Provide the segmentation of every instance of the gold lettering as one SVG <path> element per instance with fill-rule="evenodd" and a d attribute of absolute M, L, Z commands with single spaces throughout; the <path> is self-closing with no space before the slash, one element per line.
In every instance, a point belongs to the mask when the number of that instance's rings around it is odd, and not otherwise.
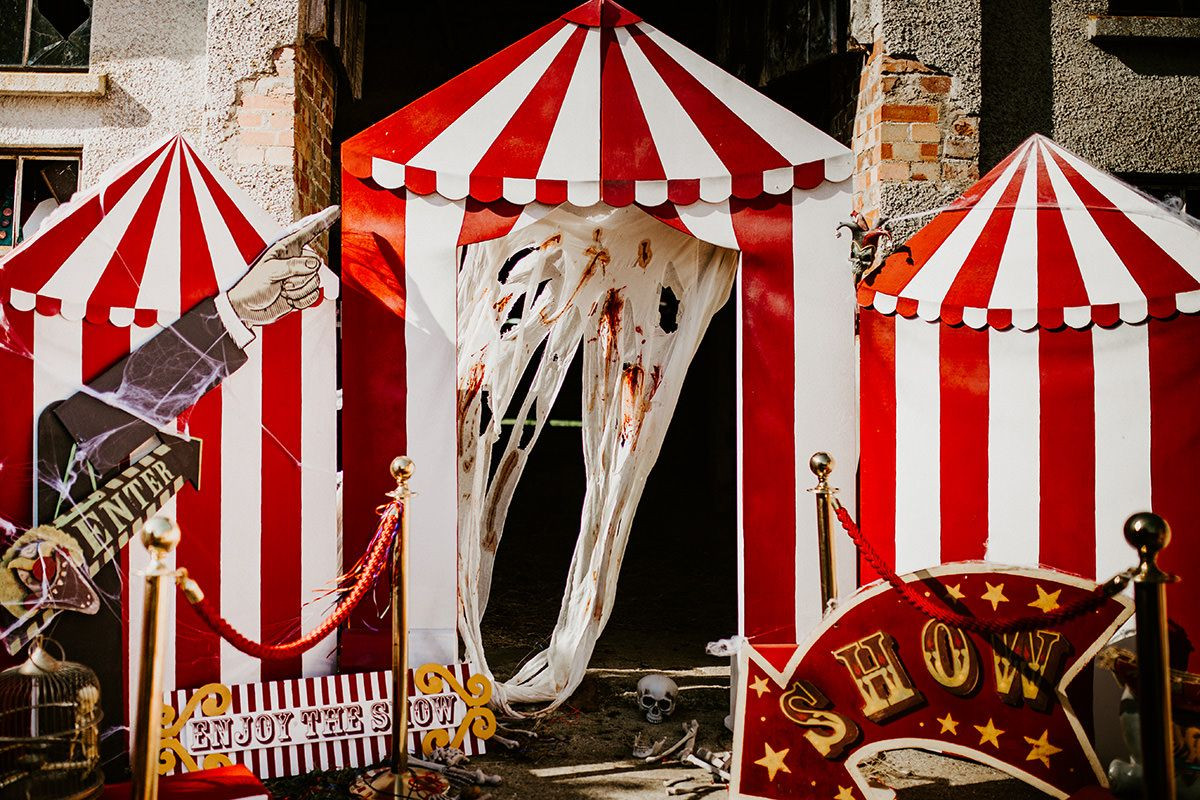
<path fill-rule="evenodd" d="M 1047 711 L 1055 697 L 1055 688 L 1062 664 L 1071 647 L 1060 633 L 1042 630 L 1002 634 L 992 639 L 996 690 L 1002 701 L 1010 705 L 1021 706 L 1024 699 L 1034 710 Z"/>
<path fill-rule="evenodd" d="M 884 631 L 879 631 L 833 652 L 834 656 L 846 667 L 864 701 L 862 712 L 872 721 L 881 722 L 924 702 L 923 696 L 917 691 L 895 652 L 896 645 L 894 639 Z"/>
<path fill-rule="evenodd" d="M 938 684 L 956 696 L 968 696 L 977 689 L 981 678 L 979 657 L 969 637 L 960 629 L 937 620 L 930 620 L 924 627 L 922 633 L 922 646 L 924 662 L 928 672 Z"/>
<path fill-rule="evenodd" d="M 793 722 L 805 728 L 804 737 L 823 758 L 836 759 L 859 737 L 860 729 L 850 718 L 828 709 L 832 703 L 809 681 L 800 680 L 793 683 L 792 688 L 781 697 L 780 706 L 782 713 Z"/>
<path fill-rule="evenodd" d="M 122 527 L 122 522 L 131 524 L 134 519 L 134 514 L 128 507 L 124 500 L 117 495 L 113 496 L 101 501 L 99 505 L 101 511 L 107 514 L 113 525 L 119 529 Z"/>
<path fill-rule="evenodd" d="M 162 461 L 156 461 L 152 466 L 153 470 L 158 473 L 165 485 L 170 486 L 172 485 L 176 477 L 170 470 L 166 463 Z"/>
<path fill-rule="evenodd" d="M 160 494 L 163 490 L 163 486 L 152 470 L 148 469 L 139 475 L 153 494 Z"/>

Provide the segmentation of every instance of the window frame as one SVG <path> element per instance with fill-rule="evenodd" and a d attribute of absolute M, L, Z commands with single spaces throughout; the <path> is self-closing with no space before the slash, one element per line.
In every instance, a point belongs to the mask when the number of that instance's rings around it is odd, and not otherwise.
<path fill-rule="evenodd" d="M 91 62 L 91 33 L 89 32 L 87 63 L 76 66 L 33 64 L 29 64 L 30 50 L 32 36 L 33 16 L 37 0 L 25 0 L 25 8 L 21 57 L 21 64 L 0 64 L 0 72 L 89 72 Z M 89 25 L 93 22 L 94 3 L 89 7 L 88 21 Z"/>
<path fill-rule="evenodd" d="M 15 161 L 14 192 L 13 201 L 14 209 L 12 229 L 12 244 L 0 245 L 0 256 L 4 255 L 20 244 L 21 232 L 20 208 L 22 196 L 24 171 L 26 162 L 31 161 L 48 160 L 57 161 L 74 160 L 77 164 L 77 175 L 82 176 L 83 158 L 82 148 L 64 148 L 35 147 L 31 148 L 0 148 L 0 162 Z M 80 189 L 78 176 L 75 193 Z"/>

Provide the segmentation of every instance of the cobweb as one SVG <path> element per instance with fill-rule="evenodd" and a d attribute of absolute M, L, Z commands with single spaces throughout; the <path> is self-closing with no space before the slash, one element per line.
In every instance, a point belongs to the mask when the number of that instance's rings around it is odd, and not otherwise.
<path fill-rule="evenodd" d="M 479 631 L 491 588 L 493 564 L 512 499 L 530 453 L 542 431 L 577 348 L 583 347 L 582 420 L 586 489 L 575 549 L 557 622 L 547 648 L 525 663 L 511 680 L 496 685 L 495 702 L 507 714 L 523 716 L 514 703 L 545 704 L 534 713 L 546 713 L 561 704 L 581 682 L 597 639 L 611 614 L 624 550 L 647 476 L 656 461 L 688 367 L 713 315 L 727 301 L 736 268 L 737 253 L 696 240 L 659 222 L 635 207 L 615 209 L 603 205 L 584 210 L 561 206 L 540 221 L 505 238 L 467 247 L 458 285 L 458 347 L 459 627 L 468 660 L 490 675 Z M 501 422 L 515 407 L 517 423 L 505 430 Z"/>

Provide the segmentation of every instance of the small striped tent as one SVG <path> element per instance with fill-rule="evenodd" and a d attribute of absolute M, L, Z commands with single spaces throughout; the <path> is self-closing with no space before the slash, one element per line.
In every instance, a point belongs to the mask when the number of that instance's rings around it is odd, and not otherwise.
<path fill-rule="evenodd" d="M 0 297 L 4 318 L 0 365 L 6 388 L 5 413 L 0 424 L 0 517 L 18 530 L 33 524 L 35 423 L 45 405 L 65 398 L 204 299 L 230 288 L 282 228 L 232 183 L 207 165 L 183 137 L 172 137 L 114 169 L 63 207 L 32 237 L 0 260 Z M 261 329 L 247 348 L 251 360 L 178 419 L 179 431 L 203 441 L 200 492 L 187 485 L 164 510 L 178 519 L 184 538 L 175 555 L 233 623 L 254 638 L 279 639 L 312 625 L 323 609 L 305 603 L 337 574 L 339 559 L 336 499 L 336 316 L 333 302 L 324 302 Z M 268 667 L 226 646 L 172 595 L 165 686 L 187 688 L 218 680 L 231 683 L 323 673 L 332 670 L 332 640 L 293 662 Z M 124 644 L 111 650 L 128 674 L 136 671 L 145 550 L 134 542 L 121 555 L 123 598 L 102 608 L 100 614 L 121 613 Z M 327 271 L 321 276 L 326 298 L 336 296 L 338 282 Z"/>
<path fill-rule="evenodd" d="M 1176 535 L 1162 562 L 1186 579 L 1172 598 L 1171 612 L 1200 642 L 1200 605 L 1183 595 L 1200 579 L 1200 497 L 1191 474 L 1200 450 L 1200 249 L 1200 226 L 1041 136 L 1033 136 L 909 240 L 914 264 L 894 254 L 871 286 L 861 286 L 861 520 L 864 531 L 902 573 L 950 560 L 979 559 L 1014 565 L 1042 565 L 1101 580 L 1136 561 L 1122 536 L 1123 521 L 1133 512 L 1151 509 L 1169 518 Z"/>

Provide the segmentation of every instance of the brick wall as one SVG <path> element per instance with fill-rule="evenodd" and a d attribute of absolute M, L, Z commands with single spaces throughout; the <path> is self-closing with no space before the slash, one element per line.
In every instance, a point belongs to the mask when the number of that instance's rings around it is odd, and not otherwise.
<path fill-rule="evenodd" d="M 335 77 L 329 61 L 315 44 L 281 47 L 274 51 L 269 72 L 246 78 L 240 83 L 236 111 L 236 159 L 239 164 L 260 165 L 289 172 L 293 189 L 290 206 L 295 217 L 307 215 L 329 205 L 332 191 L 331 148 Z M 315 248 L 323 257 L 328 253 L 328 235 L 315 242 Z"/>
<path fill-rule="evenodd" d="M 880 216 L 893 217 L 930 208 L 957 195 L 978 179 L 979 129 L 978 117 L 964 112 L 955 95 L 955 79 L 916 60 L 884 53 L 882 41 L 877 39 L 863 68 L 853 140 L 856 163 L 854 180 L 855 204 L 873 224 Z M 895 226 L 895 232 L 901 241 L 925 220 L 916 220 L 912 224 Z"/>

